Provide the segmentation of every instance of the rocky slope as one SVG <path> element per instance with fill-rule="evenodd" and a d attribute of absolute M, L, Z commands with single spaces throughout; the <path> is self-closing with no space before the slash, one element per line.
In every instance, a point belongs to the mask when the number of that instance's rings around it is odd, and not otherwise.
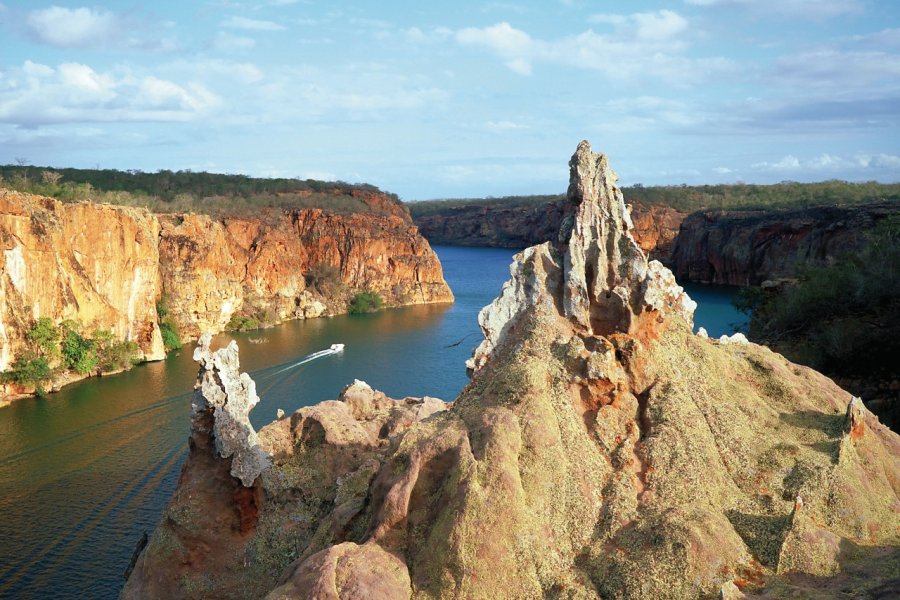
<path fill-rule="evenodd" d="M 159 360 L 165 355 L 158 326 L 155 303 L 160 291 L 158 246 L 159 226 L 157 219 L 145 210 L 87 203 L 64 204 L 50 198 L 0 190 L 0 242 L 5 258 L 0 271 L 0 370 L 5 370 L 26 346 L 25 334 L 36 318 L 48 316 L 59 322 L 70 318 L 87 327 L 111 330 L 118 338 L 137 341 L 146 360 Z"/>
<path fill-rule="evenodd" d="M 541 243 L 556 236 L 562 220 L 566 205 L 566 200 L 535 206 L 466 206 L 449 208 L 440 213 L 414 216 L 414 220 L 422 233 L 431 243 L 439 244 L 512 248 L 522 248 Z M 631 209 L 634 228 L 631 232 L 641 248 L 653 258 L 666 262 L 681 222 L 686 215 L 671 208 L 634 202 Z"/>
<path fill-rule="evenodd" d="M 7 369 L 28 347 L 26 333 L 39 317 L 48 317 L 56 323 L 71 319 L 87 334 L 96 329 L 110 330 L 118 340 L 136 340 L 146 361 L 164 358 L 156 306 L 162 297 L 183 337 L 194 338 L 205 332 L 218 333 L 236 316 L 264 324 L 347 312 L 352 295 L 365 291 L 379 292 L 388 305 L 450 302 L 454 299 L 443 277 L 440 261 L 414 225 L 405 206 L 383 194 L 355 189 L 353 199 L 366 207 L 366 213 L 334 214 L 319 209 L 269 210 L 253 218 L 213 218 L 203 215 L 154 215 L 142 209 L 87 203 L 64 204 L 50 198 L 0 190 L 0 242 L 6 259 L 0 267 L 0 371 Z M 27 391 L 6 386 L 5 394 Z"/>
<path fill-rule="evenodd" d="M 392 400 L 356 381 L 338 399 L 303 409 L 254 433 L 245 416 L 256 400 L 254 382 L 238 372 L 236 344 L 213 353 L 204 339 L 194 356 L 202 364 L 195 397 L 190 452 L 174 496 L 124 588 L 123 598 L 675 598 L 808 595 L 832 598 L 896 593 L 900 515 L 900 439 L 832 381 L 765 349 L 736 339 L 710 340 L 690 333 L 694 305 L 659 262 L 649 262 L 630 234 L 630 218 L 606 159 L 583 142 L 572 159 L 569 201 L 558 238 L 518 253 L 501 295 L 478 317 L 486 338 L 470 360 L 472 380 L 451 407 L 426 399 Z"/>
<path fill-rule="evenodd" d="M 691 214 L 683 222 L 674 244 L 668 264 L 679 280 L 737 285 L 758 285 L 765 281 L 795 277 L 804 266 L 825 266 L 841 254 L 859 250 L 865 242 L 867 233 L 881 220 L 900 211 L 895 202 L 847 207 L 815 207 L 789 211 L 703 211 Z"/>

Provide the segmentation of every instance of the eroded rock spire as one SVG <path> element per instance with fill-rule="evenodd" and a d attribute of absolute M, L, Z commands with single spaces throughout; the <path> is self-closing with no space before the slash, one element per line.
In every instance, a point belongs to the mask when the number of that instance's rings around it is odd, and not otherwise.
<path fill-rule="evenodd" d="M 192 428 L 203 427 L 205 414 L 212 409 L 213 425 L 213 436 L 217 453 L 223 458 L 232 458 L 230 473 L 246 487 L 250 487 L 263 470 L 269 466 L 269 457 L 262 449 L 256 432 L 249 420 L 249 413 L 259 401 L 256 391 L 255 383 L 248 374 L 239 372 L 239 350 L 236 342 L 232 340 L 226 347 L 214 351 L 210 350 L 211 334 L 204 334 L 200 339 L 192 358 L 201 365 L 192 406 Z"/>
<path fill-rule="evenodd" d="M 674 314 L 692 324 L 696 305 L 676 282 L 671 272 L 657 261 L 649 261 L 631 234 L 632 222 L 622 194 L 617 186 L 618 176 L 609 166 L 606 155 L 593 152 L 588 141 L 581 141 L 570 161 L 569 208 L 560 230 L 557 244 L 547 243 L 532 247 L 516 255 L 510 269 L 512 278 L 504 284 L 500 297 L 479 313 L 479 323 L 485 336 L 466 366 L 473 371 L 479 369 L 513 323 L 529 308 L 542 304 L 554 305 L 558 312 L 587 334 L 634 333 L 644 316 L 661 321 Z"/>

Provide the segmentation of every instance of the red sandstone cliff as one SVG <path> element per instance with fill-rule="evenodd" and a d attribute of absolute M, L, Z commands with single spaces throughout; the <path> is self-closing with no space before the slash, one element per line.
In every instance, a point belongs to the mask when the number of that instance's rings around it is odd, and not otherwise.
<path fill-rule="evenodd" d="M 146 360 L 156 360 L 165 356 L 154 307 L 160 288 L 158 265 L 159 222 L 147 210 L 86 203 L 64 204 L 49 198 L 0 189 L 0 242 L 5 258 L 0 267 L 0 370 L 5 370 L 25 347 L 25 334 L 37 317 L 49 317 L 57 322 L 71 319 L 89 331 L 95 328 L 111 330 L 118 338 L 137 342 Z"/>
<path fill-rule="evenodd" d="M 163 216 L 160 240 L 160 270 L 170 313 L 185 334 L 195 337 L 201 333 L 222 331 L 233 315 L 258 316 L 261 321 L 271 322 L 347 312 L 347 302 L 355 292 L 376 291 L 391 305 L 449 302 L 454 299 L 443 278 L 441 263 L 407 216 L 370 214 L 334 215 L 315 208 L 293 211 L 272 211 L 259 218 L 228 218 L 219 220 L 203 215 Z"/>
<path fill-rule="evenodd" d="M 389 305 L 452 302 L 453 296 L 443 277 L 440 262 L 411 220 L 403 203 L 379 192 L 361 189 L 352 191 L 363 212 L 336 215 L 319 209 L 269 210 L 255 217 L 215 219 L 204 215 L 153 215 L 142 209 L 87 203 L 65 204 L 50 198 L 0 190 L 0 243 L 6 259 L 0 264 L 0 371 L 7 369 L 26 348 L 26 333 L 39 318 L 48 317 L 57 324 L 67 319 L 76 322 L 83 331 L 110 330 L 117 339 L 137 342 L 146 361 L 165 357 L 155 303 L 164 295 L 172 318 L 186 338 L 223 331 L 233 315 L 252 317 L 265 323 L 346 312 L 353 294 L 364 291 L 379 292 Z"/>

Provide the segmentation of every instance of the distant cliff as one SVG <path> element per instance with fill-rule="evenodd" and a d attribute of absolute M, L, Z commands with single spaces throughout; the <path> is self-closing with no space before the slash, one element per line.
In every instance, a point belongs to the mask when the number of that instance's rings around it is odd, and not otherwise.
<path fill-rule="evenodd" d="M 678 280 L 745 286 L 758 285 L 767 280 L 795 277 L 804 266 L 826 266 L 839 255 L 858 250 L 866 243 L 866 233 L 887 216 L 900 212 L 900 203 L 878 203 L 851 207 L 825 206 L 786 211 L 702 211 L 691 214 L 683 221 L 668 263 Z"/>
<path fill-rule="evenodd" d="M 455 206 L 425 214 L 414 214 L 414 219 L 422 234 L 433 244 L 514 248 L 522 248 L 555 239 L 559 231 L 567 200 L 563 199 L 543 204 L 519 206 L 481 205 Z M 634 203 L 631 214 L 635 226 L 633 233 L 641 248 L 653 258 L 666 261 L 685 214 L 668 207 Z"/>
<path fill-rule="evenodd" d="M 20 356 L 35 354 L 37 322 L 44 317 L 55 327 L 66 321 L 66 327 L 84 337 L 82 348 L 88 348 L 90 336 L 100 329 L 112 339 L 137 343 L 136 357 L 155 361 L 165 356 L 156 304 L 163 299 L 167 313 L 185 338 L 195 338 L 204 332 L 217 333 L 237 324 L 274 324 L 285 320 L 345 313 L 354 294 L 365 291 L 378 292 L 389 306 L 453 301 L 452 293 L 444 280 L 440 262 L 399 201 L 380 192 L 354 188 L 351 199 L 367 210 L 339 215 L 322 209 L 263 209 L 254 217 L 213 217 L 193 214 L 155 215 L 145 209 L 84 202 L 66 203 L 46 197 L 0 189 L 0 244 L 5 256 L 0 268 L 0 371 L 7 371 Z M 54 386 L 65 382 L 68 376 L 59 377 L 61 331 L 55 328 L 48 346 L 37 357 L 53 368 Z M 0 396 L 29 391 L 29 386 L 13 385 L 8 380 Z M 28 372 L 28 380 L 45 379 Z M 94 371 L 88 364 L 81 376 Z"/>
<path fill-rule="evenodd" d="M 900 203 L 894 201 L 844 207 L 830 206 L 809 207 L 790 210 L 701 210 L 688 215 L 670 207 L 635 201 L 632 205 L 633 235 L 643 250 L 670 267 L 680 281 L 725 284 L 739 286 L 757 285 L 767 280 L 796 277 L 804 266 L 828 264 L 841 254 L 859 250 L 866 242 L 866 232 L 888 215 L 900 212 Z M 428 211 L 419 214 L 412 204 L 413 216 L 423 235 L 434 244 L 520 248 L 554 239 L 561 223 L 565 199 L 541 204 L 504 206 L 498 203 L 440 207 L 440 202 L 430 202 Z"/>

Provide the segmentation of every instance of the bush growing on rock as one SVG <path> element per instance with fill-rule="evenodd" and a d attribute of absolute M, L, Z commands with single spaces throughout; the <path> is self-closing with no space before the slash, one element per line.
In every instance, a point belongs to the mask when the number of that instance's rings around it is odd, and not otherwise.
<path fill-rule="evenodd" d="M 371 291 L 367 291 L 356 294 L 351 300 L 349 310 L 349 314 L 363 314 L 376 312 L 382 308 L 384 304 L 383 298 L 376 292 Z"/>
<path fill-rule="evenodd" d="M 40 397 L 46 393 L 42 385 L 52 378 L 52 370 L 47 359 L 29 350 L 13 362 L 10 369 L 0 374 L 0 380 L 4 383 L 13 383 L 24 386 L 33 386 Z"/>
<path fill-rule="evenodd" d="M 81 335 L 73 321 L 68 320 L 61 323 L 62 336 L 61 350 L 64 366 L 80 374 L 87 374 L 97 369 L 98 361 L 94 341 Z"/>
<path fill-rule="evenodd" d="M 261 323 L 255 318 L 243 315 L 234 314 L 226 325 L 226 331 L 240 331 L 240 332 L 259 329 Z"/>
<path fill-rule="evenodd" d="M 167 352 L 180 349 L 182 345 L 177 325 L 173 319 L 168 316 L 168 305 L 167 300 L 164 296 L 156 303 L 156 308 L 161 335 L 165 350 Z"/>

